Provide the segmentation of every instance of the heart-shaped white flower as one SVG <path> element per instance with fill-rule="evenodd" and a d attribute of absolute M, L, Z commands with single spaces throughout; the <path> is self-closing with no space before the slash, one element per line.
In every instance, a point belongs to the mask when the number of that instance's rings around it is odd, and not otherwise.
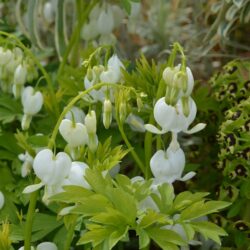
<path fill-rule="evenodd" d="M 6 50 L 2 48 L 4 47 L 0 47 L 0 65 L 5 65 L 12 59 L 13 55 L 13 53 L 8 49 Z"/>
<path fill-rule="evenodd" d="M 101 12 L 97 20 L 97 27 L 99 34 L 103 35 L 111 33 L 114 27 L 114 20 L 112 12 L 113 11 L 109 8 L 108 7 L 105 11 L 105 7 Z"/>
<path fill-rule="evenodd" d="M 113 55 L 113 56 L 109 58 L 107 65 L 107 70 L 102 72 L 100 75 L 100 79 L 102 82 L 109 83 L 118 83 L 121 79 L 121 68 L 124 68 L 124 66 L 116 54 Z"/>
<path fill-rule="evenodd" d="M 82 162 L 72 162 L 72 163 L 69 175 L 68 176 L 64 181 L 62 185 L 72 185 L 81 186 L 87 189 L 89 189 L 91 188 L 87 181 L 84 178 L 85 172 L 88 167 L 88 166 L 86 163 Z"/>
<path fill-rule="evenodd" d="M 35 173 L 40 180 L 46 185 L 57 185 L 57 184 L 62 182 L 68 175 L 70 171 L 71 165 L 71 160 L 69 156 L 65 153 L 63 152 L 57 153 L 56 157 L 50 149 L 44 149 L 37 154 L 34 160 L 33 167 Z"/>
<path fill-rule="evenodd" d="M 159 150 L 154 154 L 150 161 L 150 167 L 154 177 L 155 177 L 155 184 L 161 184 L 165 182 L 169 183 L 170 184 L 177 180 L 185 181 L 193 177 L 195 174 L 194 172 L 190 172 L 187 174 L 182 178 L 181 178 L 185 165 L 185 156 L 183 150 L 179 147 L 178 149 L 174 149 L 170 146 L 167 150 L 168 151 Z"/>
<path fill-rule="evenodd" d="M 171 131 L 177 133 L 181 131 L 182 131 L 189 134 L 194 133 L 199 131 L 205 127 L 205 123 L 200 123 L 198 124 L 190 130 L 188 130 L 189 125 L 192 123 L 195 118 L 197 110 L 196 104 L 190 96 L 188 99 L 189 111 L 189 115 L 186 117 L 184 114 L 183 107 L 181 99 L 179 100 L 175 106 L 168 105 L 165 101 L 165 97 L 161 97 L 156 103 L 154 107 L 154 117 L 156 121 L 161 127 L 162 129 L 160 130 L 154 126 L 150 124 L 146 124 L 145 127 L 147 130 L 153 133 L 159 134 L 163 134 L 169 131 Z"/>
<path fill-rule="evenodd" d="M 19 85 L 24 85 L 25 81 L 26 83 L 27 74 L 27 70 L 25 66 L 26 65 L 19 64 L 15 70 L 14 77 L 14 84 Z"/>
<path fill-rule="evenodd" d="M 77 147 L 82 145 L 83 147 L 88 141 L 88 136 L 87 132 L 86 127 L 84 124 L 80 123 L 73 123 L 71 120 L 67 119 L 63 119 L 60 125 L 59 129 L 60 133 L 69 145 L 71 147 Z"/>
<path fill-rule="evenodd" d="M 36 114 L 41 110 L 43 103 L 43 96 L 41 92 L 40 91 L 36 91 L 35 93 L 34 89 L 30 86 L 29 86 L 25 88 L 22 94 L 22 101 L 23 109 L 24 113 L 32 116 Z"/>

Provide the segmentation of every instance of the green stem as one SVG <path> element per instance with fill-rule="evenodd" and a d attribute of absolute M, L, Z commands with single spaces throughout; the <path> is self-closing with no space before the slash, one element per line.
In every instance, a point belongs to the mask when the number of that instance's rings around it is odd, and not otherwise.
<path fill-rule="evenodd" d="M 34 191 L 30 196 L 30 201 L 28 209 L 27 217 L 25 226 L 24 239 L 24 250 L 30 250 L 31 248 L 31 243 L 32 229 L 34 214 L 36 206 L 36 203 L 38 195 L 38 191 Z M 35 183 L 38 183 L 38 179 L 37 180 L 36 178 Z"/>
<path fill-rule="evenodd" d="M 76 214 L 72 220 L 72 223 L 71 223 L 69 228 L 67 232 L 66 240 L 64 246 L 64 250 L 68 250 L 70 249 L 72 240 L 74 236 L 74 232 L 77 221 L 77 217 Z"/>
<path fill-rule="evenodd" d="M 80 29 L 86 20 L 91 9 L 96 5 L 98 1 L 96 0 L 91 2 L 86 9 L 84 13 L 80 13 L 78 12 L 82 9 L 81 6 L 81 1 L 77 0 L 78 17 L 78 21 L 74 30 L 71 36 L 71 38 L 68 45 L 59 67 L 57 75 L 57 77 L 61 75 L 64 70 L 66 64 L 71 51 L 74 46 L 79 39 L 80 35 Z"/>
<path fill-rule="evenodd" d="M 0 35 L 3 35 L 14 40 L 19 47 L 23 49 L 28 56 L 32 58 L 32 59 L 35 63 L 43 75 L 48 85 L 52 103 L 53 105 L 56 116 L 60 115 L 59 114 L 59 109 L 56 100 L 56 96 L 54 91 L 53 86 L 51 79 L 46 71 L 39 61 L 33 54 L 15 35 L 7 33 L 7 32 L 0 31 Z"/>
<path fill-rule="evenodd" d="M 146 176 L 146 173 L 145 168 L 143 162 L 142 162 L 132 146 L 129 141 L 124 131 L 123 126 L 120 122 L 119 120 L 119 116 L 118 114 L 116 115 L 117 119 L 118 127 L 121 135 L 123 139 L 129 150 L 129 151 L 137 164 L 144 175 Z"/>

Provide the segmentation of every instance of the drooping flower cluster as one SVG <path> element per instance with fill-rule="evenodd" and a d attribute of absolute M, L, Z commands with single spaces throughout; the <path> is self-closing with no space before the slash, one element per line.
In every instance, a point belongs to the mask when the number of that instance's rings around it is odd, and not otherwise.
<path fill-rule="evenodd" d="M 23 130 L 27 130 L 34 115 L 39 112 L 43 104 L 43 97 L 40 91 L 35 91 L 32 86 L 25 87 L 25 83 L 29 83 L 39 76 L 33 61 L 23 53 L 23 51 L 18 47 L 11 49 L 0 47 L 0 87 L 3 92 L 12 93 L 17 99 L 21 97 L 21 101 L 23 106 L 23 110 L 24 114 L 21 122 L 21 126 Z"/>
<path fill-rule="evenodd" d="M 116 38 L 112 33 L 113 30 L 120 25 L 124 16 L 124 14 L 121 8 L 117 5 L 113 5 L 106 3 L 102 4 L 97 4 L 92 10 L 89 15 L 89 22 L 84 25 L 82 29 L 81 35 L 84 40 L 89 41 L 93 40 L 94 39 L 99 38 L 99 43 L 102 44 L 113 44 L 116 42 Z"/>
<path fill-rule="evenodd" d="M 102 65 L 96 66 L 89 68 L 87 73 L 84 79 L 84 85 L 85 89 L 88 89 L 99 83 L 103 83 L 116 84 L 122 81 L 122 77 L 121 68 L 124 68 L 124 66 L 116 54 L 114 54 L 108 61 L 106 67 Z M 108 129 L 112 121 L 112 111 L 113 109 L 112 104 L 114 101 L 114 96 L 112 88 L 104 86 L 98 90 L 94 89 L 89 94 L 92 102 L 97 102 L 99 101 L 103 103 L 103 123 L 105 128 Z"/>
<path fill-rule="evenodd" d="M 179 132 L 191 134 L 199 131 L 205 127 L 205 123 L 199 123 L 191 129 L 189 129 L 190 124 L 193 122 L 196 116 L 197 108 L 195 103 L 191 96 L 194 84 L 194 79 L 191 70 L 187 67 L 183 67 L 180 65 L 172 68 L 167 66 L 163 72 L 163 79 L 166 85 L 166 96 L 158 99 L 154 107 L 154 117 L 157 123 L 162 128 L 160 129 L 151 124 L 146 124 L 145 128 L 149 131 L 156 134 L 164 134 L 168 132 L 172 132 L 172 140 L 167 150 L 166 151 L 158 150 L 151 159 L 150 164 L 151 170 L 155 179 L 155 184 L 160 184 L 166 182 L 170 184 L 177 180 L 185 181 L 193 177 L 196 174 L 192 171 L 181 178 L 185 165 L 185 156 L 183 151 L 180 147 L 177 138 Z"/>
<path fill-rule="evenodd" d="M 3 91 L 9 93 L 13 93 L 16 98 L 20 97 L 23 89 L 26 82 L 32 82 L 38 75 L 37 71 L 33 62 L 31 59 L 24 55 L 23 51 L 18 47 L 14 47 L 13 49 L 2 47 L 0 47 L 0 86 Z"/>

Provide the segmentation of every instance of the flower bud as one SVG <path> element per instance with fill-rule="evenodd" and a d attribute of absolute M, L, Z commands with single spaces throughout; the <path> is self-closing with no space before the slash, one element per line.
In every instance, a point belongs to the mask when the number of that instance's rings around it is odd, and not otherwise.
<path fill-rule="evenodd" d="M 87 115 L 85 118 L 85 124 L 88 134 L 96 134 L 97 124 L 96 118 L 96 114 L 94 110 L 91 110 Z"/>
<path fill-rule="evenodd" d="M 130 113 L 127 118 L 125 122 L 129 125 L 132 130 L 138 132 L 143 132 L 141 133 L 145 132 L 145 129 L 144 122 L 140 117 L 135 115 L 131 113 Z"/>
<path fill-rule="evenodd" d="M 125 120 L 127 115 L 127 106 L 125 102 L 122 102 L 119 106 L 119 118 L 122 124 L 123 123 L 124 123 Z"/>
<path fill-rule="evenodd" d="M 173 79 L 175 74 L 176 73 L 174 68 L 168 67 L 166 67 L 163 72 L 163 75 L 162 76 L 166 84 L 171 86 L 173 85 L 172 81 L 173 83 Z"/>
<path fill-rule="evenodd" d="M 98 145 L 99 141 L 98 143 L 98 139 L 97 135 L 92 133 L 93 134 L 89 134 L 89 138 L 88 145 L 89 149 L 93 154 L 97 149 Z"/>
<path fill-rule="evenodd" d="M 0 190 L 0 209 L 2 209 L 4 205 L 5 201 L 5 199 L 3 194 Z"/>
<path fill-rule="evenodd" d="M 24 84 L 26 81 L 27 74 L 27 70 L 25 66 L 21 64 L 19 64 L 16 69 L 14 75 L 14 84 L 19 85 L 24 85 Z"/>
<path fill-rule="evenodd" d="M 112 104 L 110 100 L 109 99 L 105 99 L 103 106 L 103 123 L 105 128 L 108 129 L 112 121 Z"/>

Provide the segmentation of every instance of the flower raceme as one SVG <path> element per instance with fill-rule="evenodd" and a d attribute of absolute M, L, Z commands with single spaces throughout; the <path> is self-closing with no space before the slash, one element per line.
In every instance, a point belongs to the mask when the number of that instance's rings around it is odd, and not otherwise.
<path fill-rule="evenodd" d="M 192 129 L 188 130 L 189 125 L 194 121 L 196 115 L 197 109 L 196 105 L 192 98 L 188 97 L 187 101 L 189 114 L 185 117 L 184 110 L 183 106 L 182 99 L 178 100 L 177 104 L 174 106 L 167 104 L 164 97 L 161 97 L 156 103 L 154 107 L 154 117 L 156 121 L 160 126 L 161 130 L 154 126 L 150 124 L 145 124 L 145 128 L 149 131 L 156 134 L 163 134 L 169 131 L 174 132 L 184 132 L 190 134 L 195 133 L 201 130 L 205 127 L 205 123 L 200 123 L 193 127 Z"/>

